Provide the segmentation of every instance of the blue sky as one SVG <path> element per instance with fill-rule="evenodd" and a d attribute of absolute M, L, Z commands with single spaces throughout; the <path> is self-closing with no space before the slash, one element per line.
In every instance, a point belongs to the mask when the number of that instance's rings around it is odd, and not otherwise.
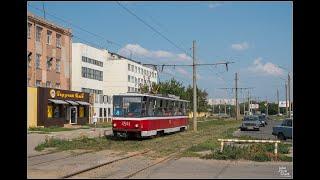
<path fill-rule="evenodd" d="M 284 80 L 280 78 L 287 78 L 288 71 L 292 72 L 293 47 L 292 12 L 292 2 L 216 2 L 204 1 L 202 2 L 120 2 L 125 6 L 171 40 L 191 54 L 192 41 L 197 40 L 196 56 L 201 63 L 212 63 L 225 60 L 236 62 L 230 66 L 227 72 L 224 66 L 210 67 L 198 67 L 198 87 L 206 89 L 211 98 L 230 98 L 234 96 L 231 91 L 225 92 L 217 88 L 226 87 L 234 87 L 234 80 L 235 72 L 239 72 L 239 87 L 255 87 L 252 91 L 253 96 L 274 101 L 276 100 L 276 89 L 279 88 L 280 99 L 285 100 Z M 115 2 L 44 2 L 44 6 L 47 12 L 46 18 L 60 25 L 71 28 L 75 37 L 72 42 L 94 43 L 109 50 L 123 54 L 145 63 L 166 64 L 188 64 L 192 63 L 191 59 L 178 49 L 154 32 L 133 16 L 126 11 Z M 159 73 L 161 81 L 174 77 L 187 85 L 192 83 L 192 67 L 177 67 L 175 68 L 165 68 L 163 73 Z M 36 9 L 43 7 L 43 2 L 29 2 L 32 7 L 28 6 L 28 10 L 43 17 L 43 12 Z M 74 24 L 116 43 L 121 46 L 109 45 L 104 39 L 96 37 L 75 27 Z M 50 15 L 51 13 L 72 23 L 73 26 Z"/>

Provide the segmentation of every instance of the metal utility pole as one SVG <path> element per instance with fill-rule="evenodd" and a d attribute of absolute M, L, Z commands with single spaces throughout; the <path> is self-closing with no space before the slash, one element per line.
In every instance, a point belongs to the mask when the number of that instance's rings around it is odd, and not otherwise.
<path fill-rule="evenodd" d="M 248 92 L 248 110 L 250 115 L 251 110 L 250 109 L 250 98 L 249 89 Z"/>
<path fill-rule="evenodd" d="M 266 116 L 268 116 L 268 101 L 266 96 Z"/>
<path fill-rule="evenodd" d="M 196 83 L 196 65 L 194 64 L 196 64 L 195 60 L 196 62 L 195 53 L 195 43 L 196 43 L 194 39 L 193 44 L 193 119 L 194 131 L 197 131 L 197 119 L 196 115 L 197 109 L 197 93 L 196 88 L 197 90 Z"/>
<path fill-rule="evenodd" d="M 278 109 L 278 116 L 280 114 L 280 110 L 279 101 L 279 91 L 277 87 L 277 95 Z"/>
<path fill-rule="evenodd" d="M 235 73 L 235 97 L 236 103 L 235 101 L 236 105 L 235 107 L 236 113 L 236 120 L 238 120 L 238 73 Z"/>
<path fill-rule="evenodd" d="M 287 92 L 288 94 L 287 87 L 287 83 L 285 84 L 285 88 L 286 102 L 286 116 L 288 116 L 288 103 Z"/>
<path fill-rule="evenodd" d="M 289 103 L 289 118 L 291 118 L 291 103 L 290 90 L 290 79 L 291 81 L 290 77 L 290 73 L 288 73 L 288 89 Z"/>
<path fill-rule="evenodd" d="M 225 116 L 227 114 L 226 111 L 226 101 L 225 104 Z"/>

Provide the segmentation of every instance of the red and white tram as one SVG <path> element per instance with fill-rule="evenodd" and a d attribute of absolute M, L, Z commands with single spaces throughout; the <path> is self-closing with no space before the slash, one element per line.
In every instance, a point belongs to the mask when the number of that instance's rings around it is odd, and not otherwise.
<path fill-rule="evenodd" d="M 183 100 L 178 97 L 174 96 L 166 96 L 144 94 L 132 93 L 113 95 L 113 109 L 114 111 L 112 121 L 112 128 L 114 136 L 124 136 L 145 137 L 186 130 L 188 123 L 188 118 L 186 110 L 188 105 L 189 101 Z"/>

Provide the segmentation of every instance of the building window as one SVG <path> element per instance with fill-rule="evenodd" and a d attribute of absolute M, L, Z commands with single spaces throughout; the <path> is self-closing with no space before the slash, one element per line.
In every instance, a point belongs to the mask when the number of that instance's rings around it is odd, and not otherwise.
<path fill-rule="evenodd" d="M 79 108 L 79 118 L 83 118 L 84 116 L 84 114 L 85 110 L 84 112 L 84 108 L 85 107 L 81 106 Z"/>
<path fill-rule="evenodd" d="M 31 58 L 32 52 L 27 51 L 27 55 L 28 53 L 27 57 L 28 63 L 28 67 L 31 67 Z"/>
<path fill-rule="evenodd" d="M 139 89 L 135 88 L 135 92 L 139 91 L 137 90 Z"/>
<path fill-rule="evenodd" d="M 55 106 L 54 109 L 54 118 L 60 118 L 60 110 L 59 106 Z"/>
<path fill-rule="evenodd" d="M 52 118 L 53 114 L 53 106 L 52 105 L 48 105 L 47 108 L 48 109 L 47 116 L 48 118 Z"/>
<path fill-rule="evenodd" d="M 130 69 L 131 65 L 129 63 L 128 65 L 128 71 L 130 71 Z"/>
<path fill-rule="evenodd" d="M 39 42 L 41 41 L 41 38 L 42 28 L 37 26 L 36 29 L 36 41 Z"/>
<path fill-rule="evenodd" d="M 104 108 L 99 108 L 99 117 L 102 117 L 102 109 Z"/>
<path fill-rule="evenodd" d="M 109 107 L 108 110 L 108 116 L 110 116 L 111 109 Z"/>
<path fill-rule="evenodd" d="M 27 37 L 30 38 L 31 38 L 31 30 L 32 24 L 30 23 L 28 23 L 27 28 Z"/>
<path fill-rule="evenodd" d="M 61 48 L 61 35 L 60 34 L 56 34 L 56 46 L 60 48 Z"/>
<path fill-rule="evenodd" d="M 46 82 L 46 87 L 51 87 L 51 82 L 49 81 Z"/>
<path fill-rule="evenodd" d="M 106 109 L 105 107 L 104 109 L 104 117 L 106 117 L 107 116 Z"/>
<path fill-rule="evenodd" d="M 103 62 L 101 62 L 97 60 L 82 56 L 82 61 L 85 62 L 99 66 L 103 67 Z"/>
<path fill-rule="evenodd" d="M 41 86 L 41 80 L 36 80 L 36 86 L 39 87 Z"/>
<path fill-rule="evenodd" d="M 128 77 L 128 82 L 130 82 L 130 78 L 131 79 L 129 74 Z"/>
<path fill-rule="evenodd" d="M 56 83 L 56 88 L 60 89 L 60 83 Z"/>
<path fill-rule="evenodd" d="M 135 65 L 135 73 L 137 73 L 137 67 Z"/>
<path fill-rule="evenodd" d="M 61 62 L 60 59 L 56 59 L 56 72 L 60 72 L 61 67 L 61 63 L 60 65 Z"/>
<path fill-rule="evenodd" d="M 89 79 L 93 79 L 101 81 L 103 81 L 103 72 L 98 70 L 91 69 L 86 67 L 82 67 L 82 77 L 89 78 Z"/>
<path fill-rule="evenodd" d="M 41 55 L 40 54 L 36 54 L 36 68 L 39 69 L 40 69 L 40 61 Z"/>
<path fill-rule="evenodd" d="M 47 33 L 47 44 L 50 45 L 51 45 L 51 42 L 52 32 L 48 30 Z"/>
<path fill-rule="evenodd" d="M 130 87 L 128 87 L 128 92 L 130 92 Z"/>
<path fill-rule="evenodd" d="M 137 83 L 137 78 L 135 76 L 135 83 Z"/>
<path fill-rule="evenodd" d="M 50 71 L 52 66 L 52 62 L 53 58 L 51 57 L 47 57 L 47 70 Z"/>
<path fill-rule="evenodd" d="M 138 69 L 138 72 L 140 75 L 141 71 L 140 66 Z"/>

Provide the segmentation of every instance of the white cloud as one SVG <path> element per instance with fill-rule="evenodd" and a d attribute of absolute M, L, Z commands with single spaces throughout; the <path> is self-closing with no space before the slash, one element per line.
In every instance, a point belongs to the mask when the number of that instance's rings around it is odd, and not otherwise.
<path fill-rule="evenodd" d="M 245 50 L 249 48 L 249 44 L 246 42 L 242 42 L 244 43 L 232 44 L 231 47 L 232 49 L 240 51 Z"/>
<path fill-rule="evenodd" d="M 177 54 L 178 59 L 184 61 L 184 60 L 189 61 L 187 60 L 192 60 L 192 58 L 191 57 L 186 55 L 187 54 Z"/>
<path fill-rule="evenodd" d="M 146 57 L 153 59 L 165 59 L 173 61 L 190 61 L 193 59 L 185 54 L 177 54 L 170 52 L 162 50 L 149 50 L 145 48 L 144 48 L 138 44 L 127 44 L 127 45 L 119 50 L 118 53 L 124 56 L 130 56 L 131 52 L 133 54 L 131 55 Z"/>
<path fill-rule="evenodd" d="M 210 3 L 208 7 L 211 9 L 215 8 L 222 5 L 222 3 Z"/>
<path fill-rule="evenodd" d="M 249 71 L 259 74 L 264 75 L 280 76 L 284 74 L 284 73 L 283 69 L 280 68 L 276 65 L 272 63 L 268 62 L 264 64 L 262 62 L 262 58 L 260 57 L 256 59 L 253 62 L 252 66 L 248 67 Z"/>
<path fill-rule="evenodd" d="M 184 69 L 178 67 L 177 69 L 177 73 L 178 72 L 183 75 L 185 76 L 189 76 L 190 74 Z"/>

